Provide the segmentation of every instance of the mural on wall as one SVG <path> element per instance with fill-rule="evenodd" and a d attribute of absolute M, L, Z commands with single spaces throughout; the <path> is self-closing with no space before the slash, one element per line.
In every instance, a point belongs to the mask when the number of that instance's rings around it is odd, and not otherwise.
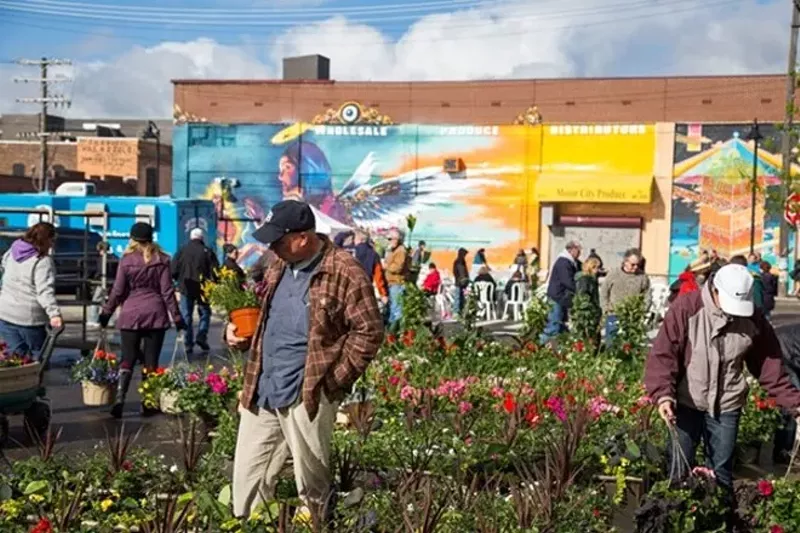
<path fill-rule="evenodd" d="M 539 244 L 539 196 L 550 202 L 603 202 L 648 204 L 656 145 L 653 125 L 463 126 L 294 123 L 251 125 L 187 124 L 174 129 L 173 194 L 211 199 L 222 216 L 217 229 L 220 241 L 242 246 L 243 263 L 250 265 L 264 249 L 250 236 L 273 204 L 283 199 L 302 199 L 314 206 L 319 226 L 334 231 L 356 227 L 367 228 L 378 236 L 393 226 L 404 227 L 407 214 L 418 217 L 411 245 L 422 238 L 434 252 L 434 261 L 448 271 L 458 247 L 466 248 L 472 252 L 485 247 L 489 264 L 498 269 L 509 267 L 520 248 L 528 249 Z M 359 115 L 342 113 L 346 118 Z"/>
<path fill-rule="evenodd" d="M 250 235 L 272 205 L 282 199 L 303 199 L 316 209 L 318 224 L 333 231 L 361 226 L 379 234 L 394 226 L 404 228 L 406 215 L 413 214 L 419 218 L 412 240 L 425 239 L 442 260 L 463 245 L 467 249 L 492 248 L 496 264 L 510 263 L 520 246 L 534 246 L 538 237 L 538 216 L 527 217 L 528 209 L 537 215 L 537 206 L 531 204 L 533 179 L 526 179 L 526 171 L 539 164 L 539 128 L 487 126 L 396 126 L 365 124 L 339 125 L 318 125 L 299 123 L 288 125 L 240 125 L 234 126 L 191 124 L 175 129 L 174 193 L 211 199 L 223 215 L 217 229 L 220 240 L 241 245 L 244 264 L 251 264 L 264 250 Z M 522 219 L 535 219 L 531 227 L 519 224 Z"/>
<path fill-rule="evenodd" d="M 754 153 L 754 142 L 747 139 L 751 124 L 678 124 L 676 128 L 670 254 L 670 276 L 675 277 L 696 259 L 702 250 L 716 250 L 721 257 L 727 258 L 739 254 L 746 254 L 750 251 Z M 780 184 L 781 157 L 778 152 L 779 134 L 773 125 L 760 125 L 760 131 L 764 138 L 760 142 L 756 160 L 757 170 L 754 247 L 766 261 L 776 266 L 778 251 L 780 214 L 766 211 L 767 198 Z"/>

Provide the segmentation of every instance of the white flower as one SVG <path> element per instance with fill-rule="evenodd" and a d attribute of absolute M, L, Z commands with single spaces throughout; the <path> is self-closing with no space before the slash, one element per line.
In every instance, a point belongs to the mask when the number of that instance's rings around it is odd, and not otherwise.
<path fill-rule="evenodd" d="M 169 471 L 172 473 L 176 473 L 178 470 L 178 466 L 174 464 L 170 467 Z"/>

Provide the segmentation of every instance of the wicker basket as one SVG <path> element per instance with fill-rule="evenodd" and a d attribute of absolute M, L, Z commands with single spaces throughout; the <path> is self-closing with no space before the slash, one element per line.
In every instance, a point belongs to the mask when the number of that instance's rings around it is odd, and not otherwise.
<path fill-rule="evenodd" d="M 182 412 L 177 406 L 178 393 L 174 391 L 162 391 L 159 398 L 160 405 L 160 409 L 163 413 L 170 414 L 178 414 Z"/>
<path fill-rule="evenodd" d="M 113 404 L 116 393 L 116 387 L 112 385 L 100 385 L 87 381 L 82 381 L 83 404 L 89 406 L 104 406 Z"/>
<path fill-rule="evenodd" d="M 0 368 L 0 394 L 9 393 L 36 388 L 39 384 L 38 375 L 41 365 L 39 362 L 31 364 L 17 367 Z"/>

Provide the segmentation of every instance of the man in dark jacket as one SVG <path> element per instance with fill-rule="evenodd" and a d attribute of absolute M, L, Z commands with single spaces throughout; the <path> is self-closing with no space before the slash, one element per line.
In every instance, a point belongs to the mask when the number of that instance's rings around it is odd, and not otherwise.
<path fill-rule="evenodd" d="M 541 339 L 543 343 L 566 331 L 570 307 L 575 293 L 575 276 L 578 271 L 578 259 L 581 253 L 581 245 L 576 241 L 570 241 L 559 255 L 551 269 L 547 292 L 547 295 L 551 302 L 551 307 L 546 326 Z"/>
<path fill-rule="evenodd" d="M 784 366 L 790 381 L 795 388 L 800 389 L 800 330 L 797 323 L 783 325 L 775 328 L 775 333 L 781 347 Z M 790 455 L 796 437 L 797 423 L 790 410 L 782 410 L 783 424 L 776 433 L 773 457 L 779 463 Z"/>
<path fill-rule="evenodd" d="M 203 231 L 199 228 L 194 228 L 190 234 L 190 242 L 177 253 L 172 262 L 172 277 L 179 283 L 180 299 L 180 309 L 183 320 L 186 325 L 185 342 L 187 354 L 191 354 L 194 343 L 204 351 L 209 351 L 207 340 L 212 310 L 202 294 L 201 285 L 202 281 L 214 279 L 214 271 L 219 265 L 217 258 L 213 251 L 205 245 Z M 195 305 L 198 310 L 199 318 L 197 336 L 194 336 L 193 325 L 193 317 Z"/>

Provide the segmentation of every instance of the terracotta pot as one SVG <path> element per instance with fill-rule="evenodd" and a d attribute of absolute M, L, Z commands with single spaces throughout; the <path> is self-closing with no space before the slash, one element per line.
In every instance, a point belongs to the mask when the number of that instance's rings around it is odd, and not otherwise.
<path fill-rule="evenodd" d="M 260 313 L 260 309 L 256 307 L 249 307 L 235 310 L 231 312 L 229 317 L 231 322 L 236 326 L 236 336 L 243 338 L 252 338 L 254 335 L 258 325 L 258 321 Z"/>

